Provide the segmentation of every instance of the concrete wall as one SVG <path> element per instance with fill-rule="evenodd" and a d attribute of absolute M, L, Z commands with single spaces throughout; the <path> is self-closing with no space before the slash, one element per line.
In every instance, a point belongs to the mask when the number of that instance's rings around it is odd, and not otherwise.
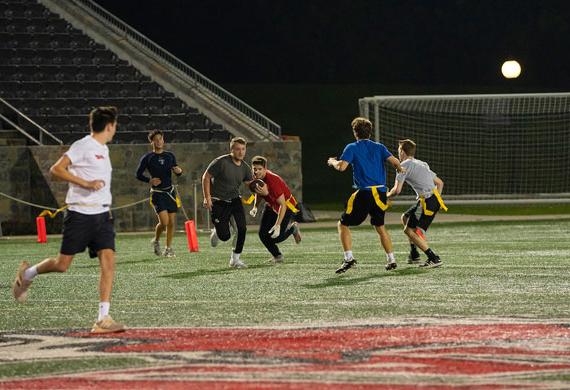
<path fill-rule="evenodd" d="M 51 180 L 49 173 L 49 168 L 67 148 L 58 146 L 34 146 L 30 147 L 0 147 L 0 191 L 20 199 L 52 207 L 63 205 L 68 184 Z M 184 175 L 177 179 L 183 204 L 190 218 L 193 218 L 194 203 L 193 188 L 197 184 L 197 200 L 199 205 L 197 219 L 200 228 L 204 226 L 206 214 L 201 205 L 202 200 L 200 179 L 203 172 L 212 159 L 228 152 L 228 143 L 192 143 L 167 145 L 167 149 L 176 155 L 178 163 L 184 170 Z M 113 201 L 113 208 L 146 198 L 149 194 L 149 185 L 139 181 L 134 176 L 140 157 L 149 150 L 149 145 L 109 145 L 113 169 L 112 185 Z M 248 144 L 246 162 L 250 160 L 254 155 L 261 154 L 269 159 L 270 168 L 282 176 L 289 185 L 293 193 L 298 199 L 302 199 L 301 142 L 285 141 L 283 142 L 253 142 Z M 14 202 L 0 195 L 0 219 L 4 235 L 25 234 L 35 234 L 35 218 L 41 210 Z M 146 231 L 152 229 L 156 223 L 156 217 L 148 202 L 114 212 L 117 231 Z M 47 219 L 47 233 L 60 233 L 62 217 L 58 216 L 54 219 Z M 180 210 L 177 223 L 179 228 L 183 227 L 184 217 Z M 243 188 L 243 193 L 249 195 L 248 189 Z"/>

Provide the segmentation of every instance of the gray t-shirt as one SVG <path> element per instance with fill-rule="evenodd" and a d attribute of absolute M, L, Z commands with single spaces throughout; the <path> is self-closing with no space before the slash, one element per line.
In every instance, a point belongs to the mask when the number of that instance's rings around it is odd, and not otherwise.
<path fill-rule="evenodd" d="M 207 172 L 212 176 L 211 189 L 211 198 L 227 201 L 240 196 L 239 188 L 243 182 L 253 180 L 253 175 L 250 166 L 242 160 L 239 166 L 233 162 L 231 155 L 227 154 L 214 159 L 207 168 Z"/>
<path fill-rule="evenodd" d="M 431 196 L 435 187 L 434 179 L 438 176 L 430 170 L 429 166 L 426 162 L 416 159 L 407 159 L 400 164 L 406 169 L 406 173 L 397 173 L 396 180 L 400 182 L 407 182 L 417 194 L 417 199 L 421 196 L 427 198 Z"/>

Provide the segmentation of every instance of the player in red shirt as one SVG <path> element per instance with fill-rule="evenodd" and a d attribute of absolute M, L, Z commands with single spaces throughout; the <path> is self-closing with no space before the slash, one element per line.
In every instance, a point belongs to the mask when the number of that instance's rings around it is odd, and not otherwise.
<path fill-rule="evenodd" d="M 255 156 L 252 160 L 252 165 L 255 178 L 263 180 L 265 184 L 256 186 L 257 197 L 263 198 L 266 203 L 261 219 L 259 231 L 259 238 L 273 256 L 272 261 L 278 263 L 283 262 L 283 256 L 278 247 L 277 244 L 286 240 L 289 236 L 293 235 L 296 243 L 300 243 L 301 239 L 298 225 L 295 221 L 290 224 L 294 214 L 298 212 L 296 208 L 297 202 L 293 196 L 284 180 L 278 175 L 267 169 L 267 159 L 262 156 Z M 254 218 L 257 212 L 257 198 L 254 206 L 250 213 Z"/>

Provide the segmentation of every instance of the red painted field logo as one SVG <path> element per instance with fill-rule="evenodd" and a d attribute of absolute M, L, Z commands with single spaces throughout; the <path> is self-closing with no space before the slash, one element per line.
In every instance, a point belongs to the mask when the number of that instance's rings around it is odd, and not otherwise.
<path fill-rule="evenodd" d="M 508 323 L 482 324 L 446 324 L 379 326 L 269 329 L 249 328 L 134 329 L 122 334 L 93 337 L 86 333 L 3 334 L 0 339 L 0 361 L 61 358 L 114 357 L 140 357 L 149 362 L 148 367 L 113 370 L 21 380 L 0 381 L 0 388 L 98 388 L 162 388 L 236 388 L 240 389 L 279 388 L 297 389 L 368 388 L 408 389 L 421 384 L 423 389 L 468 387 L 477 388 L 563 388 L 570 377 L 570 329 L 567 324 Z"/>

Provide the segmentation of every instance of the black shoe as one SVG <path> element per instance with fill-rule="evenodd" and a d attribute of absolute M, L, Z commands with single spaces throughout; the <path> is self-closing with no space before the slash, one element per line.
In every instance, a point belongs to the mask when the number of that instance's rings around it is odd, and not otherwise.
<path fill-rule="evenodd" d="M 335 271 L 338 274 L 346 272 L 347 270 L 351 268 L 357 263 L 356 259 L 353 259 L 349 260 L 344 260 L 342 266 Z"/>
<path fill-rule="evenodd" d="M 417 253 L 411 253 L 408 255 L 408 259 L 407 263 L 410 264 L 416 264 L 421 261 L 421 259 L 420 254 L 416 252 Z"/>
<path fill-rule="evenodd" d="M 394 262 L 392 263 L 388 263 L 385 267 L 385 268 L 387 271 L 394 270 L 397 268 L 397 264 Z"/>
<path fill-rule="evenodd" d="M 440 259 L 440 258 L 436 256 L 436 257 L 432 259 L 428 259 L 425 263 L 420 265 L 419 267 L 424 268 L 433 268 L 440 267 L 443 263 Z"/>

